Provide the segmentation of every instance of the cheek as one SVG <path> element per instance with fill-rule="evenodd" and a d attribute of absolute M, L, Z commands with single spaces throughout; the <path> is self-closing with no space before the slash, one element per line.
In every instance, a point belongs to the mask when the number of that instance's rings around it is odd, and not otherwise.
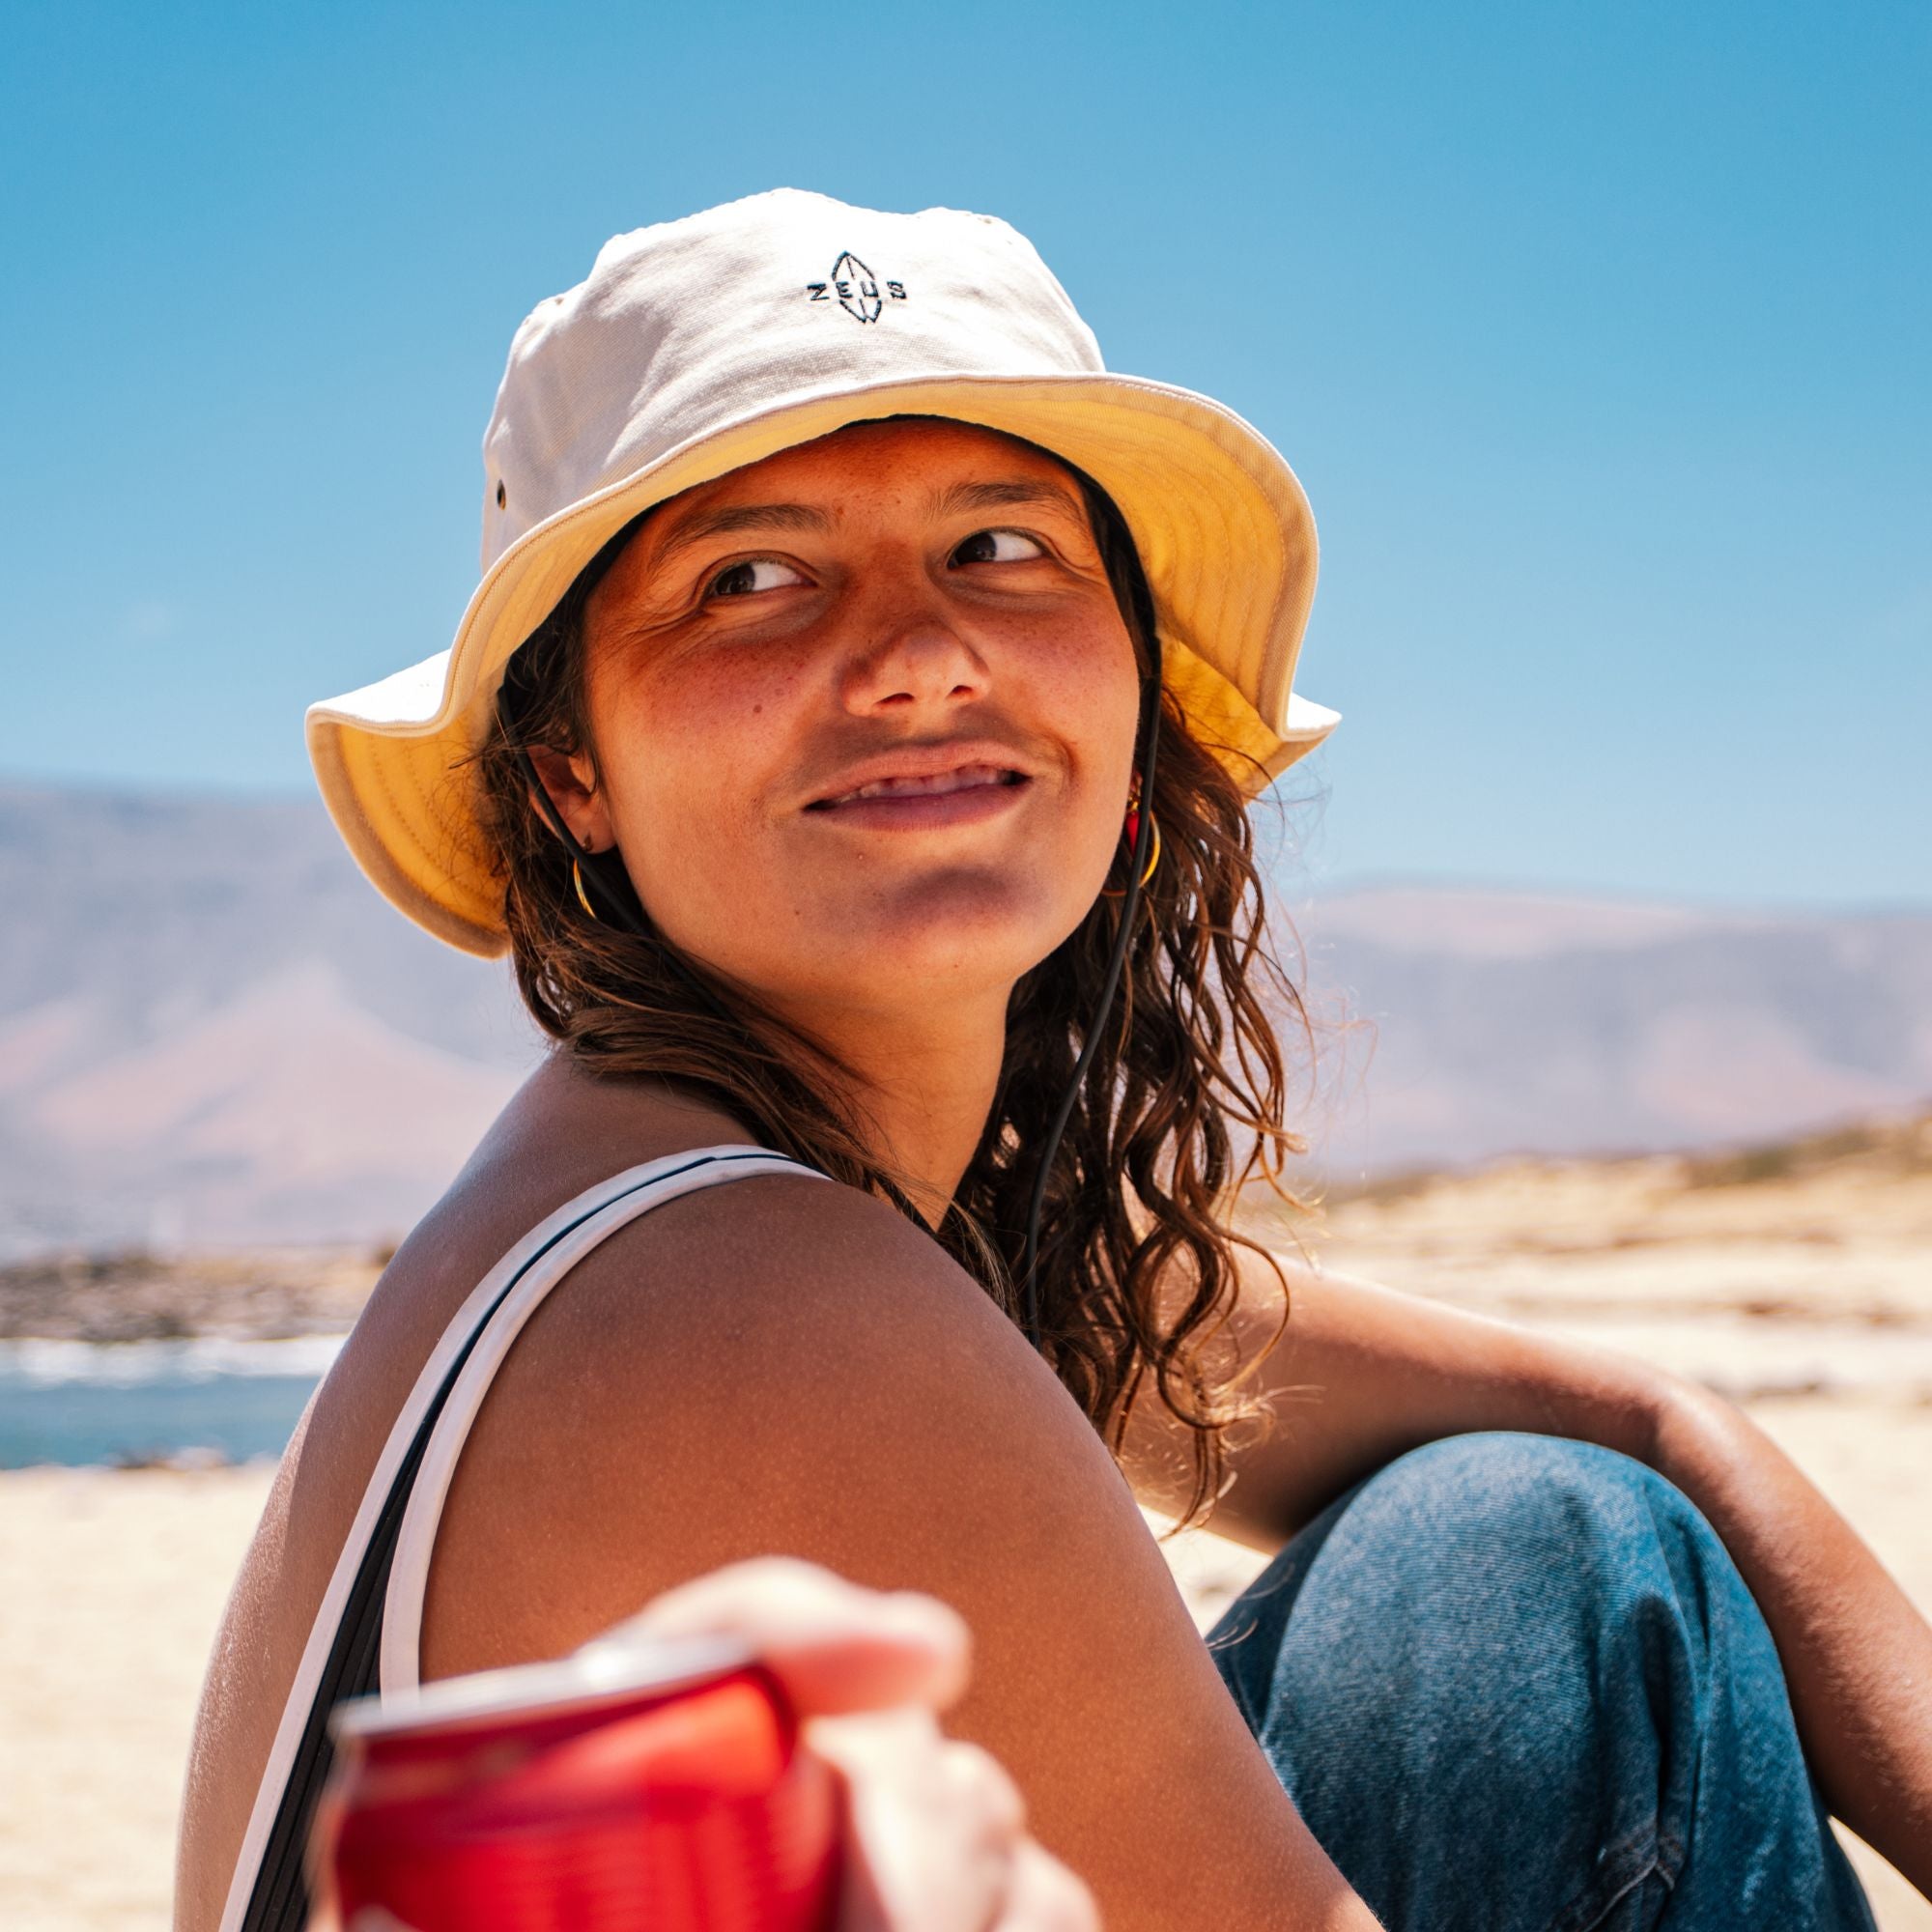
<path fill-rule="evenodd" d="M 1122 804 L 1138 755 L 1141 684 L 1132 645 L 1117 625 L 1064 643 L 1039 659 L 1038 688 L 1042 714 L 1052 719 L 1066 742 L 1078 781 L 1080 817 L 1100 823 L 1110 838 L 1118 834 Z"/>
<path fill-rule="evenodd" d="M 1137 755 L 1141 681 L 1131 641 L 1110 604 L 1083 614 L 1085 622 L 1042 625 L 1037 634 L 1013 636 L 1007 688 L 1025 719 L 1058 746 L 1065 761 L 1067 789 L 1055 810 L 1038 827 L 1026 857 L 1037 955 L 1042 957 L 1090 916 L 1096 896 L 1117 864 L 1125 802 Z"/>
<path fill-rule="evenodd" d="M 783 667 L 719 656 L 698 663 L 667 667 L 633 680 L 607 704 L 598 739 L 600 760 L 626 866 L 651 917 L 674 943 L 699 945 L 721 917 L 765 901 L 771 890 L 764 807 L 784 767 L 796 713 L 804 699 L 803 678 Z"/>

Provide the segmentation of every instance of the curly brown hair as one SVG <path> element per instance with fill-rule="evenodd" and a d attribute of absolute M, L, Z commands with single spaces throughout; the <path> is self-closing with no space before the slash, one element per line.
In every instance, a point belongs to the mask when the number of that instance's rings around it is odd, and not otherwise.
<path fill-rule="evenodd" d="M 1162 838 L 1160 865 L 1138 899 L 1121 991 L 1051 1160 L 1035 1281 L 1042 1354 L 1116 1455 L 1149 1379 L 1192 1444 L 1184 1523 L 1201 1519 L 1225 1488 L 1230 1431 L 1266 1415 L 1225 1331 L 1238 1290 L 1237 1250 L 1273 1258 L 1231 1224 L 1235 1197 L 1257 1182 L 1296 1209 L 1283 1169 L 1306 1145 L 1286 1123 L 1287 1069 L 1269 1008 L 1310 1029 L 1298 992 L 1264 942 L 1265 905 L 1246 800 L 1218 749 L 1198 739 L 1165 689 L 1151 804 Z M 908 1184 L 873 1152 L 840 1068 L 825 1049 L 666 941 L 640 908 L 636 933 L 585 914 L 565 848 L 531 804 L 526 750 L 596 754 L 585 708 L 583 612 L 591 593 L 651 510 L 613 536 L 507 665 L 496 724 L 473 761 L 504 890 L 504 914 L 519 988 L 537 1021 L 582 1067 L 601 1077 L 668 1079 L 702 1094 L 769 1146 L 917 1215 Z M 1030 1197 L 1050 1124 L 1066 1095 L 1118 934 L 1119 899 L 1102 895 L 1081 926 L 1016 984 L 1009 998 L 1004 1065 L 982 1137 L 934 1236 L 1016 1322 Z M 1105 490 L 1065 459 L 1027 443 L 1076 480 L 1143 673 L 1153 660 L 1153 603 L 1129 528 Z"/>

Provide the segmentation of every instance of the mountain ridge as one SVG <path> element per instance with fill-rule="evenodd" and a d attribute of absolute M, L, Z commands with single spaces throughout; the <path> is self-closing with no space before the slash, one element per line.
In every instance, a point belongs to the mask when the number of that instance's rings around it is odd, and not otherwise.
<path fill-rule="evenodd" d="M 363 881 L 316 801 L 0 783 L 0 1258 L 75 1247 L 393 1239 L 432 1203 L 543 1046 L 502 962 L 463 956 L 410 926 Z M 1424 1165 L 1463 1166 L 1504 1154 L 1612 1153 L 1744 1143 L 1920 1104 L 1932 1094 L 1932 910 L 1706 907 L 1679 900 L 1385 880 L 1310 895 L 1278 884 L 1286 952 L 1302 956 L 1318 1051 L 1299 1091 L 1318 1163 L 1340 1183 Z"/>

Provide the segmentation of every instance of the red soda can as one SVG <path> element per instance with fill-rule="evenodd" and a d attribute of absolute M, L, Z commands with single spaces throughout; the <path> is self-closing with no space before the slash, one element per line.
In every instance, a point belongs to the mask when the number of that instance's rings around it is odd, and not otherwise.
<path fill-rule="evenodd" d="M 829 1766 L 800 1748 L 797 1722 L 777 1681 L 741 1645 L 720 1639 L 595 1648 L 564 1660 L 436 1682 L 397 1708 L 368 1697 L 342 1704 L 329 1720 L 337 1755 L 308 1849 L 312 1897 L 331 1908 L 341 1932 L 830 1932 L 838 1908 L 840 1794 Z"/>

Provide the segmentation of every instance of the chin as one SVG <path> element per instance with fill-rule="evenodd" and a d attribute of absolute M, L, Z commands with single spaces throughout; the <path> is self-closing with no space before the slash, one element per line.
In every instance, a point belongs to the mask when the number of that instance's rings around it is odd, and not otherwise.
<path fill-rule="evenodd" d="M 916 990 L 936 993 L 1005 992 L 1054 951 L 1077 925 L 1087 907 L 1061 900 L 1043 904 L 1035 894 L 980 877 L 923 885 L 919 891 L 852 908 L 848 917 L 828 921 L 826 957 L 835 967 L 827 980 L 874 988 L 897 1002 Z"/>

